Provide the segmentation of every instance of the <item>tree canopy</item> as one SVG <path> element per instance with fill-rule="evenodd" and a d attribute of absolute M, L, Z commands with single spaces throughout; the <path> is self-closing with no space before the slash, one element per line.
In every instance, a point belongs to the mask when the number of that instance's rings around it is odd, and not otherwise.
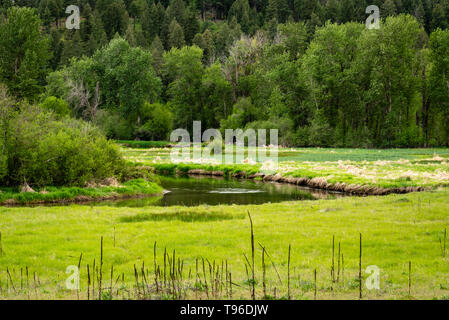
<path fill-rule="evenodd" d="M 449 146 L 448 113 L 448 30 L 449 4 L 448 0 L 424 1 L 419 0 L 375 1 L 381 12 L 380 30 L 367 30 L 365 25 L 367 1 L 341 0 L 270 0 L 258 1 L 248 0 L 222 1 L 219 7 L 215 1 L 172 0 L 168 1 L 79 0 L 82 19 L 80 31 L 64 29 L 64 2 L 59 0 L 38 0 L 35 9 L 14 7 L 3 1 L 0 17 L 0 51 L 5 58 L 0 63 L 0 79 L 11 94 L 20 99 L 36 100 L 44 107 L 61 113 L 67 103 L 70 115 L 96 124 L 112 139 L 167 139 L 170 129 L 180 127 L 191 130 L 193 121 L 202 120 L 204 128 L 279 128 L 281 144 L 288 146 L 387 147 Z"/>

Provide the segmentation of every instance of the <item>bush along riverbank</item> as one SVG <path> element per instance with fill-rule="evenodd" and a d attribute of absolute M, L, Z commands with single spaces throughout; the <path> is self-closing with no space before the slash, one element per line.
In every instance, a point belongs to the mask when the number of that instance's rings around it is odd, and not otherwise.
<path fill-rule="evenodd" d="M 437 186 L 431 187 L 406 184 L 402 185 L 388 186 L 378 185 L 369 183 L 365 184 L 355 184 L 344 181 L 329 181 L 323 176 L 317 176 L 313 177 L 305 176 L 297 176 L 296 172 L 267 174 L 260 172 L 261 165 L 219 165 L 189 164 L 153 164 L 152 165 L 138 167 L 142 170 L 164 175 L 198 175 L 245 179 L 261 181 L 292 184 L 302 186 L 318 189 L 357 195 L 376 195 L 401 194 L 426 191 L 436 188 Z"/>
<path fill-rule="evenodd" d="M 34 190 L 28 186 L 19 188 L 4 188 L 0 189 L 0 205 L 20 205 L 31 204 L 54 203 L 87 202 L 91 201 L 123 199 L 127 198 L 156 196 L 164 194 L 161 186 L 154 182 L 148 181 L 144 179 L 135 179 L 119 184 L 114 178 L 109 178 L 97 184 L 92 183 L 88 184 L 84 187 L 45 187 Z"/>

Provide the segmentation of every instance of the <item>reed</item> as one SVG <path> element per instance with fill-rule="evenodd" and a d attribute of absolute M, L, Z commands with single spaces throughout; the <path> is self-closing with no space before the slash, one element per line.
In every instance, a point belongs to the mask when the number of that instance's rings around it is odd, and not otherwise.
<path fill-rule="evenodd" d="M 287 270 L 288 268 L 287 280 L 288 300 L 292 299 L 291 298 L 290 291 L 290 268 L 291 252 L 291 245 L 289 245 L 288 254 L 288 265 Z"/>
<path fill-rule="evenodd" d="M 408 266 L 409 267 L 408 270 L 409 271 L 408 274 L 408 295 L 411 296 L 411 277 L 412 267 L 412 263 L 410 260 Z"/>
<path fill-rule="evenodd" d="M 253 222 L 249 211 L 248 210 L 249 221 L 250 219 L 251 235 L 251 241 L 252 263 L 251 267 L 252 273 L 252 292 L 251 294 L 252 300 L 255 300 L 255 256 L 254 237 Z"/>
<path fill-rule="evenodd" d="M 103 264 L 103 236 L 101 236 L 100 253 L 100 261 L 99 278 L 99 300 L 103 299 L 102 298 L 102 280 L 103 276 L 102 272 Z"/>
<path fill-rule="evenodd" d="M 340 267 L 341 251 L 341 244 L 339 240 L 338 245 L 338 254 L 337 271 L 337 283 L 339 283 L 340 279 Z"/>
<path fill-rule="evenodd" d="M 9 280 L 14 291 L 16 294 L 16 288 L 15 290 L 14 282 L 8 267 L 6 269 L 8 277 L 9 277 Z"/>
<path fill-rule="evenodd" d="M 360 232 L 359 250 L 359 299 L 362 299 L 362 235 Z"/>
<path fill-rule="evenodd" d="M 125 272 L 117 274 L 114 264 L 110 264 L 109 280 L 103 279 L 104 253 L 104 242 L 101 236 L 100 249 L 100 260 L 98 266 L 95 256 L 92 264 L 86 263 L 86 272 L 82 275 L 87 278 L 87 287 L 86 294 L 81 297 L 79 289 L 77 293 L 78 299 L 87 298 L 87 300 L 98 299 L 111 299 L 120 297 L 124 299 L 189 299 L 194 295 L 196 299 L 220 299 L 224 297 L 231 299 L 237 293 L 239 298 L 249 297 L 256 300 L 256 289 L 260 288 L 263 293 L 262 299 L 268 299 L 282 297 L 285 289 L 287 299 L 292 299 L 297 292 L 292 284 L 292 280 L 296 274 L 302 291 L 309 292 L 315 301 L 319 295 L 317 282 L 322 280 L 322 287 L 326 290 L 336 282 L 344 281 L 345 264 L 341 241 L 338 242 L 338 248 L 335 248 L 336 242 L 333 236 L 333 271 L 334 278 L 329 279 L 325 272 L 318 280 L 317 268 L 313 269 L 313 283 L 301 282 L 297 267 L 292 267 L 292 244 L 288 246 L 286 279 L 280 276 L 273 259 L 262 244 L 258 242 L 261 252 L 262 281 L 260 286 L 255 280 L 254 264 L 255 260 L 254 256 L 249 257 L 243 252 L 246 279 L 233 280 L 233 274 L 227 259 L 215 260 L 199 257 L 190 265 L 189 260 L 184 260 L 174 248 L 171 254 L 166 253 L 168 248 L 164 248 L 164 266 L 158 263 L 157 241 L 153 246 L 153 262 L 149 269 L 143 259 L 141 266 L 133 265 L 134 279 L 130 279 L 131 286 L 127 289 L 125 281 Z M 30 271 L 27 265 L 14 269 L 6 268 L 6 292 L 11 288 L 15 294 L 26 295 L 30 300 Z M 362 272 L 362 232 L 359 236 L 358 287 L 353 288 L 354 292 L 358 289 L 359 299 L 363 299 Z M 408 293 L 411 297 L 412 275 L 412 261 L 408 262 Z M 38 291 L 41 287 L 38 274 L 33 272 L 34 291 L 38 299 Z M 253 226 L 251 232 L 251 240 L 252 254 L 256 253 L 253 248 L 255 241 Z M 78 267 L 81 268 L 84 255 L 81 251 L 78 261 Z M 5 292 L 0 271 L 0 293 Z M 267 271 L 267 256 L 271 261 L 272 269 Z M 270 280 L 270 273 L 273 269 L 278 277 Z M 332 290 L 341 290 L 343 286 L 335 286 Z M 154 285 L 150 281 L 154 271 Z M 98 292 L 95 291 L 95 281 L 98 285 Z M 282 285 L 282 279 L 286 280 L 286 285 Z M 43 292 L 49 289 L 42 287 Z M 188 277 L 184 276 L 188 269 Z M 121 278 L 122 286 L 118 285 Z M 20 276 L 20 287 L 16 286 L 19 282 Z M 165 275 L 166 283 L 162 280 Z M 272 292 L 273 296 L 268 295 Z"/>
<path fill-rule="evenodd" d="M 266 274 L 265 257 L 265 249 L 266 248 L 262 247 L 262 268 L 263 272 L 262 277 L 263 291 L 263 295 L 265 299 L 267 297 L 266 290 Z"/>
<path fill-rule="evenodd" d="M 90 289 L 91 279 L 90 274 L 89 265 L 88 263 L 86 267 L 87 269 L 87 300 L 90 300 Z"/>
<path fill-rule="evenodd" d="M 335 282 L 335 235 L 332 235 L 332 256 L 331 273 L 331 278 L 332 282 Z"/>

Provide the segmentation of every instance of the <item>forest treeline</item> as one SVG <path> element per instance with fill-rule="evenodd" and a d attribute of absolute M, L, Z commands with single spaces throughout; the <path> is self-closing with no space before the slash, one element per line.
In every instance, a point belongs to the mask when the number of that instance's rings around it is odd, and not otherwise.
<path fill-rule="evenodd" d="M 285 146 L 392 147 L 449 146 L 449 0 L 224 0 L 131 0 L 16 0 L 13 5 L 33 8 L 14 8 L 11 0 L 0 0 L 0 79 L 14 98 L 34 103 L 60 116 L 70 116 L 94 123 L 111 139 L 167 140 L 173 128 L 191 128 L 194 120 L 202 120 L 202 128 L 279 128 L 280 143 Z M 375 4 L 380 8 L 381 24 L 379 31 L 365 28 L 366 6 Z M 73 4 L 81 8 L 80 30 L 65 28 L 66 7 Z"/>

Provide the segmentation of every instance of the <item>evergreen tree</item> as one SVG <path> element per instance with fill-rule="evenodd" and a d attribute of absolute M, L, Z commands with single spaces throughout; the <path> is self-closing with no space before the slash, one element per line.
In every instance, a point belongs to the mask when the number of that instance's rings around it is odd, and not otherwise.
<path fill-rule="evenodd" d="M 215 60 L 215 50 L 213 37 L 212 32 L 208 29 L 206 29 L 202 36 L 204 42 L 204 46 L 202 47 L 203 51 L 203 60 L 206 65 L 208 65 L 212 64 Z"/>
<path fill-rule="evenodd" d="M 146 39 L 150 39 L 153 37 L 155 30 L 153 26 L 154 21 L 151 17 L 150 9 L 147 6 L 142 13 L 141 24 L 142 32 L 144 36 Z"/>
<path fill-rule="evenodd" d="M 108 41 L 106 33 L 103 27 L 103 24 L 99 14 L 96 10 L 93 15 L 92 24 L 92 32 L 91 34 L 88 42 L 87 51 L 89 55 L 93 54 L 96 50 L 106 45 Z"/>
<path fill-rule="evenodd" d="M 61 65 L 67 65 L 72 57 L 81 57 L 85 53 L 85 49 L 80 34 L 80 30 L 67 30 L 65 34 L 65 39 L 63 48 L 61 56 Z"/>
<path fill-rule="evenodd" d="M 315 33 L 316 27 L 318 27 L 323 25 L 323 23 L 320 17 L 314 11 L 311 15 L 311 19 L 309 20 L 307 25 L 308 27 L 308 33 L 313 34 Z"/>
<path fill-rule="evenodd" d="M 423 2 L 419 0 L 417 5 L 414 11 L 414 15 L 420 24 L 424 26 L 426 25 L 426 20 L 424 8 L 422 3 Z"/>
<path fill-rule="evenodd" d="M 135 47 L 137 46 L 137 42 L 136 33 L 135 33 L 133 25 L 129 25 L 124 37 L 127 42 L 128 42 L 131 47 Z"/>
<path fill-rule="evenodd" d="M 338 4 L 337 0 L 328 0 L 326 6 L 326 18 L 327 20 L 331 20 L 333 22 L 339 22 L 340 15 L 340 11 L 339 2 Z"/>
<path fill-rule="evenodd" d="M 169 5 L 167 9 L 167 13 L 171 22 L 174 18 L 182 27 L 185 27 L 186 19 L 186 10 L 185 5 L 183 0 L 171 0 Z"/>
<path fill-rule="evenodd" d="M 107 6 L 102 15 L 102 20 L 104 28 L 109 39 L 111 39 L 116 33 L 123 34 L 126 32 L 128 25 L 128 20 L 129 20 L 125 5 L 123 0 L 115 0 Z"/>
<path fill-rule="evenodd" d="M 138 30 L 136 30 L 135 35 L 137 46 L 144 48 L 146 48 L 148 47 L 148 43 L 146 39 L 142 30 L 140 29 Z"/>
<path fill-rule="evenodd" d="M 52 23 L 53 19 L 50 9 L 49 10 L 48 0 L 42 0 L 39 5 L 39 15 L 43 24 L 43 26 L 47 29 L 47 33 L 49 31 L 51 23 Z"/>
<path fill-rule="evenodd" d="M 205 41 L 203 37 L 203 34 L 199 33 L 197 33 L 192 41 L 192 44 L 197 46 L 202 49 L 206 47 Z"/>
<path fill-rule="evenodd" d="M 434 8 L 432 12 L 432 16 L 431 27 L 434 30 L 438 28 L 446 29 L 449 28 L 449 25 L 448 18 L 444 9 L 440 4 L 437 4 Z"/>
<path fill-rule="evenodd" d="M 156 73 L 156 74 L 161 75 L 163 64 L 163 58 L 164 50 L 163 45 L 159 37 L 157 36 L 156 36 L 153 41 L 150 47 L 150 50 L 152 54 L 153 59 L 152 61 L 152 65 Z"/>
<path fill-rule="evenodd" d="M 90 7 L 88 3 L 84 8 L 83 13 L 83 20 L 81 20 L 80 25 L 81 39 L 85 42 L 89 41 L 89 39 L 93 31 L 93 26 L 94 22 L 93 21 L 93 15 Z"/>
<path fill-rule="evenodd" d="M 142 9 L 137 0 L 135 0 L 131 2 L 128 12 L 130 17 L 133 19 L 133 29 L 135 32 L 136 21 L 137 17 L 139 17 L 142 13 L 140 10 Z"/>
<path fill-rule="evenodd" d="M 199 22 L 197 18 L 197 14 L 192 8 L 188 8 L 186 16 L 186 20 L 184 29 L 185 39 L 188 45 L 192 44 L 192 41 L 194 37 L 200 30 L 200 26 Z"/>
<path fill-rule="evenodd" d="M 150 43 L 155 36 L 160 34 L 163 22 L 165 11 L 160 3 L 157 5 L 153 3 L 150 8 L 146 8 L 142 16 L 142 29 L 147 40 Z"/>
<path fill-rule="evenodd" d="M 53 70 L 55 70 L 58 68 L 61 58 L 63 48 L 63 44 L 61 40 L 61 34 L 58 30 L 54 29 L 52 29 L 50 34 L 51 38 L 51 50 L 53 54 L 50 60 L 50 65 Z"/>
<path fill-rule="evenodd" d="M 183 30 L 181 26 L 177 21 L 175 18 L 171 23 L 169 29 L 169 37 L 168 42 L 169 48 L 182 48 L 185 44 L 184 34 Z"/>
<path fill-rule="evenodd" d="M 0 24 L 0 82 L 5 83 L 8 87 L 10 92 L 18 97 L 33 99 L 40 93 L 42 84 L 48 67 L 48 62 L 51 57 L 50 48 L 50 42 L 48 38 L 41 34 L 40 27 L 41 22 L 34 9 L 28 8 L 11 7 L 7 11 L 7 19 Z"/>
<path fill-rule="evenodd" d="M 273 18 L 273 19 L 269 21 L 266 28 L 267 28 L 268 36 L 271 41 L 273 41 L 278 34 L 278 24 L 277 20 Z"/>
<path fill-rule="evenodd" d="M 393 0 L 385 0 L 382 6 L 382 14 L 386 16 L 392 16 L 396 15 L 397 11 L 396 6 Z"/>
<path fill-rule="evenodd" d="M 289 17 L 292 13 L 289 6 L 287 2 L 287 0 L 276 0 L 277 2 L 278 21 L 281 23 L 286 23 Z"/>
<path fill-rule="evenodd" d="M 250 8 L 248 0 L 236 0 L 232 5 L 229 11 L 228 16 L 228 21 L 230 21 L 234 18 L 236 18 L 236 20 L 240 25 L 244 33 L 248 33 L 250 30 Z"/>
<path fill-rule="evenodd" d="M 161 40 L 163 44 L 165 49 L 167 50 L 170 48 L 169 45 L 169 40 L 170 30 L 169 30 L 172 20 L 170 20 L 170 17 L 167 12 L 165 12 L 164 19 L 161 27 L 160 40 Z"/>
<path fill-rule="evenodd" d="M 355 0 L 342 0 L 340 7 L 340 15 L 339 20 L 343 23 L 349 22 L 358 19 L 358 16 L 356 10 Z"/>
<path fill-rule="evenodd" d="M 267 9 L 266 10 L 266 21 L 270 21 L 271 22 L 274 18 L 274 20 L 279 21 L 278 10 L 278 5 L 277 0 L 269 0 Z"/>
<path fill-rule="evenodd" d="M 313 12 L 317 13 L 317 11 L 318 1 L 312 0 L 294 0 L 294 16 L 295 20 L 308 20 L 310 19 Z"/>

